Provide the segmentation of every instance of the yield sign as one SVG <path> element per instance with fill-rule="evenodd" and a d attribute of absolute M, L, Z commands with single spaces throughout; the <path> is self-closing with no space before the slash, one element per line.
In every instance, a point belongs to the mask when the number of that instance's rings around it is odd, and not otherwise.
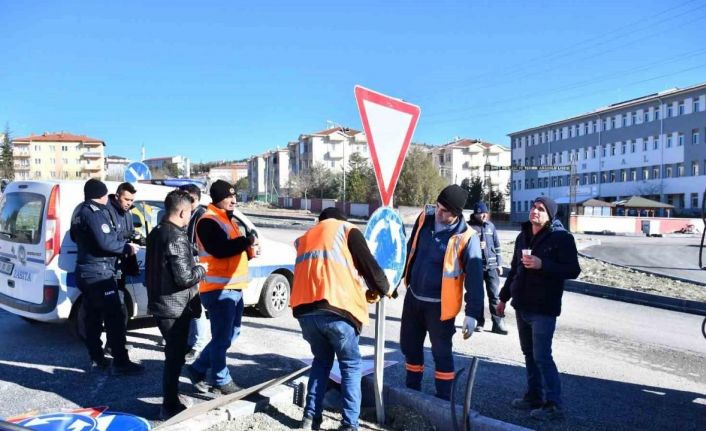
<path fill-rule="evenodd" d="M 363 126 L 365 131 L 373 165 L 383 205 L 388 206 L 390 202 L 400 174 L 420 113 L 419 107 L 365 88 L 360 86 L 355 86 L 354 91 Z"/>

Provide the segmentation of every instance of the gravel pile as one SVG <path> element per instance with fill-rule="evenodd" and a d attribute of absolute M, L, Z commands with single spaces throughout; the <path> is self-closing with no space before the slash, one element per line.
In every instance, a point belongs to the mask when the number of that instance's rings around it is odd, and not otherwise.
<path fill-rule="evenodd" d="M 579 256 L 579 261 L 582 271 L 578 279 L 585 282 L 664 296 L 702 302 L 706 302 L 706 287 L 699 285 L 675 280 L 657 275 L 648 274 L 630 269 L 617 266 L 594 259 L 586 258 Z M 514 241 L 503 242 L 503 262 L 510 263 L 514 246 Z"/>
<path fill-rule="evenodd" d="M 303 412 L 302 408 L 293 404 L 274 404 L 266 407 L 264 411 L 229 422 L 223 423 L 209 429 L 208 431 L 275 431 L 295 429 L 299 429 Z M 386 426 L 380 426 L 375 423 L 375 409 L 362 409 L 359 426 L 359 430 L 392 431 L 431 431 L 435 429 L 426 418 L 414 411 L 400 406 L 392 406 L 387 408 Z M 341 424 L 341 416 L 339 412 L 327 410 L 324 413 L 324 419 L 321 430 L 336 430 Z"/>

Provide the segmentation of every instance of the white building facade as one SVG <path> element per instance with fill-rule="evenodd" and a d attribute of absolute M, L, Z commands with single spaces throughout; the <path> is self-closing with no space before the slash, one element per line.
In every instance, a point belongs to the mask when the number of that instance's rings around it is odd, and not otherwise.
<path fill-rule="evenodd" d="M 548 195 L 562 205 L 578 204 L 590 198 L 599 198 L 609 202 L 636 195 L 675 205 L 675 213 L 689 214 L 698 212 L 706 181 L 706 83 L 682 89 L 673 89 L 606 106 L 589 113 L 509 134 L 512 148 L 512 164 L 517 167 L 512 176 L 512 209 L 514 221 L 525 220 L 532 201 L 539 195 Z M 572 181 L 576 185 L 573 197 L 569 186 Z M 569 169 L 573 164 L 574 172 L 558 169 Z M 539 170 L 539 166 L 552 168 Z"/>

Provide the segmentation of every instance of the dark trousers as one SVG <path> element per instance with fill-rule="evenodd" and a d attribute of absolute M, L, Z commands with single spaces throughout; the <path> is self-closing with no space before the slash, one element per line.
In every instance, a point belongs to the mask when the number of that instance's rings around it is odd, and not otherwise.
<path fill-rule="evenodd" d="M 179 403 L 178 395 L 179 377 L 183 366 L 185 362 L 185 356 L 188 350 L 187 345 L 191 316 L 186 314 L 174 319 L 156 317 L 157 325 L 165 341 L 165 359 L 163 373 L 163 405 L 175 406 Z"/>
<path fill-rule="evenodd" d="M 499 316 L 497 314 L 496 308 L 499 303 L 500 283 L 500 279 L 497 268 L 483 270 L 484 277 L 485 289 L 488 299 L 490 314 L 494 325 L 497 325 L 500 320 L 503 318 Z M 477 323 L 480 326 L 484 326 L 485 322 L 485 318 L 483 313 Z"/>
<path fill-rule="evenodd" d="M 108 278 L 94 277 L 89 274 L 77 274 L 77 286 L 83 294 L 82 305 L 84 309 L 85 343 L 92 360 L 99 361 L 105 358 L 100 337 L 105 323 L 107 338 L 107 344 L 111 346 L 111 353 L 115 361 L 119 365 L 128 361 L 128 355 L 125 347 L 126 335 L 125 317 L 120 299 L 115 278 Z"/>
<path fill-rule="evenodd" d="M 406 380 L 406 386 L 420 391 L 424 365 L 424 341 L 428 332 L 430 338 L 435 367 L 435 382 L 437 397 L 449 399 L 454 371 L 454 363 L 452 351 L 452 338 L 455 332 L 454 319 L 440 321 L 441 306 L 440 302 L 428 302 L 419 300 L 408 290 L 405 297 L 401 322 L 400 340 L 401 350 L 405 356 L 407 373 Z"/>
<path fill-rule="evenodd" d="M 552 344 L 553 336 L 556 326 L 556 317 L 516 309 L 516 320 L 521 348 L 525 358 L 528 390 L 527 394 L 531 399 L 551 401 L 560 406 L 562 405 L 561 394 L 561 385 L 558 370 L 552 355 Z"/>

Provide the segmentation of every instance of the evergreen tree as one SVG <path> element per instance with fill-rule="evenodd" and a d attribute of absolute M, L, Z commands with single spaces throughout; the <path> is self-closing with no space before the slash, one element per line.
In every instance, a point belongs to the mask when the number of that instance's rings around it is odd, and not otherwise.
<path fill-rule="evenodd" d="M 8 124 L 6 123 L 1 149 L 0 156 L 2 159 L 0 163 L 0 172 L 3 179 L 7 179 L 11 181 L 14 179 L 14 161 L 13 150 L 11 140 L 11 131 Z"/>

